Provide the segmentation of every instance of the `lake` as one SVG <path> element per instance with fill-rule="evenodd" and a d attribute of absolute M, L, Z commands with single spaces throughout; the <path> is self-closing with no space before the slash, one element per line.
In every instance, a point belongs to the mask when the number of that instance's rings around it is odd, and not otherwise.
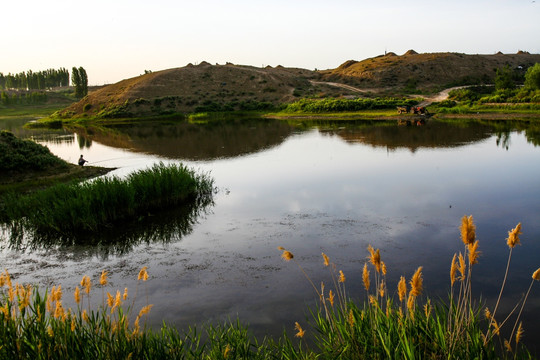
<path fill-rule="evenodd" d="M 56 155 L 74 164 L 82 153 L 91 165 L 117 168 L 108 175 L 122 176 L 158 162 L 173 163 L 181 161 L 200 172 L 209 173 L 215 182 L 214 203 L 203 210 L 182 230 L 163 231 L 177 214 L 156 214 L 159 230 L 152 229 L 152 236 L 143 235 L 153 224 L 128 224 L 107 234 L 107 240 L 97 246 L 35 243 L 29 238 L 14 246 L 7 230 L 2 234 L 0 260 L 18 282 L 39 284 L 41 288 L 62 284 L 66 306 L 74 306 L 71 295 L 84 274 L 97 281 L 102 269 L 110 272 L 110 282 L 105 291 L 129 288 L 137 309 L 151 302 L 149 325 L 158 328 L 163 321 L 178 328 L 239 318 L 257 335 L 280 336 L 284 328 L 292 334 L 295 321 L 306 322 L 309 307 L 316 305 L 317 295 L 297 265 L 301 266 L 316 285 L 323 281 L 330 286 L 332 276 L 323 265 L 322 252 L 347 276 L 347 295 L 364 302 L 361 274 L 369 243 L 380 250 L 388 269 L 387 284 L 394 296 L 400 275 L 410 278 L 418 266 L 423 266 L 424 288 L 429 297 L 448 299 L 450 262 L 454 253 L 463 251 L 459 228 L 463 215 L 473 215 L 482 254 L 473 271 L 473 295 L 493 310 L 504 275 L 508 253 L 506 242 L 509 230 L 522 222 L 521 246 L 514 248 L 509 276 L 497 318 L 501 321 L 527 290 L 533 273 L 540 265 L 540 131 L 526 122 L 461 120 L 456 122 L 430 120 L 423 126 L 401 126 L 395 121 L 343 121 L 302 123 L 263 119 L 198 122 L 175 121 L 88 127 L 84 130 L 27 130 L 20 127 L 24 121 L 0 121 L 0 127 L 47 146 Z M 525 340 L 531 344 L 540 334 L 540 283 L 534 285 L 524 310 Z M 295 254 L 295 262 L 282 261 L 277 247 L 281 245 Z M 137 286 L 137 274 L 146 265 L 151 279 Z M 131 233 L 129 246 L 120 246 L 110 238 L 121 239 L 125 232 Z M 92 299 L 101 304 L 101 289 Z"/>

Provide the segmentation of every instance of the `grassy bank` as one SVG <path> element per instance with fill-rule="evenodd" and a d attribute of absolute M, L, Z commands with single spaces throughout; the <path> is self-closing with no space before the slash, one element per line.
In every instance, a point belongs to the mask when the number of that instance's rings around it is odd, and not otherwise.
<path fill-rule="evenodd" d="M 258 340 L 239 322 L 182 331 L 165 325 L 158 332 L 145 328 L 145 320 L 152 307 L 149 303 L 139 309 L 133 307 L 136 298 L 150 277 L 147 267 L 143 267 L 137 275 L 138 285 L 133 293 L 127 289 L 112 289 L 108 283 L 107 272 L 103 271 L 99 278 L 94 279 L 84 276 L 73 294 L 77 309 L 65 309 L 62 304 L 64 295 L 60 286 L 55 286 L 44 292 L 30 285 L 13 284 L 7 270 L 0 276 L 0 337 L 3 341 L 0 347 L 0 359 L 142 359 L 369 359 L 428 359 L 513 359 L 533 358 L 523 344 L 524 329 L 521 322 L 521 315 L 532 287 L 540 278 L 540 268 L 534 272 L 528 290 L 507 319 L 497 321 L 497 310 L 503 295 L 513 248 L 520 243 L 521 223 L 509 232 L 506 242 L 509 248 L 507 271 L 502 282 L 498 301 L 493 309 L 487 309 L 473 299 L 471 280 L 479 255 L 479 243 L 476 239 L 472 216 L 462 218 L 461 233 L 465 251 L 454 255 L 450 263 L 450 293 L 448 302 L 436 301 L 424 296 L 422 267 L 418 267 L 409 280 L 402 276 L 396 286 L 391 288 L 386 281 L 387 269 L 378 249 L 368 248 L 368 259 L 364 265 L 361 276 L 368 301 L 364 303 L 347 297 L 346 287 L 347 277 L 326 255 L 322 253 L 321 266 L 328 267 L 333 283 L 316 285 L 290 251 L 280 248 L 284 260 L 295 263 L 311 284 L 319 301 L 318 307 L 311 310 L 313 317 L 310 323 L 290 321 L 295 334 L 285 332 L 281 337 Z M 97 309 L 90 308 L 90 297 L 103 297 L 103 304 Z"/>
<path fill-rule="evenodd" d="M 86 179 L 102 175 L 111 170 L 107 168 L 91 167 L 82 167 L 70 164 L 53 155 L 48 148 L 29 140 L 23 140 L 16 137 L 11 133 L 6 131 L 0 131 L 0 196 L 9 192 L 24 192 L 39 189 L 59 183 Z"/>
<path fill-rule="evenodd" d="M 129 175 L 125 180 L 114 177 L 99 178 L 93 181 L 80 184 L 59 184 L 28 195 L 7 194 L 4 198 L 0 214 L 0 220 L 6 223 L 22 222 L 23 224 L 39 231 L 64 233 L 93 232 L 105 227 L 146 216 L 149 212 L 173 207 L 189 201 L 195 201 L 202 196 L 211 196 L 213 182 L 207 175 L 199 175 L 182 165 L 166 165 L 160 164 L 148 169 L 139 171 Z"/>

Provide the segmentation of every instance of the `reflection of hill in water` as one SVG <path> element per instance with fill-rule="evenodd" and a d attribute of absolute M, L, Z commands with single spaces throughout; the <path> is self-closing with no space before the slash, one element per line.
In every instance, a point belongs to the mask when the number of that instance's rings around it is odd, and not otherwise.
<path fill-rule="evenodd" d="M 419 148 L 435 148 L 454 147 L 483 140 L 489 137 L 493 132 L 491 127 L 474 122 L 449 123 L 433 121 L 428 120 L 425 124 L 420 126 L 414 125 L 398 125 L 397 121 L 379 123 L 379 126 L 360 124 L 356 126 L 349 126 L 335 130 L 330 130 L 323 132 L 338 136 L 348 142 L 368 144 L 374 147 L 384 147 L 390 149 L 407 148 L 414 152 Z"/>
<path fill-rule="evenodd" d="M 251 120 L 240 119 L 236 120 L 210 121 L 206 123 L 196 124 L 184 121 L 180 122 L 157 122 L 150 121 L 134 123 L 116 124 L 99 127 L 91 126 L 84 129 L 76 129 L 77 133 L 82 136 L 109 146 L 120 148 L 128 148 L 135 151 L 150 153 L 171 158 L 179 158 L 193 160 L 205 160 L 238 156 L 259 151 L 279 144 L 294 130 L 290 126 L 283 122 L 275 120 L 259 119 Z"/>

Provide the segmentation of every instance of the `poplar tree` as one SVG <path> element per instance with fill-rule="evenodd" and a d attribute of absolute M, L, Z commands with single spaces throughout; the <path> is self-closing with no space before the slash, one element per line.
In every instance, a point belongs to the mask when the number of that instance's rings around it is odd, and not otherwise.
<path fill-rule="evenodd" d="M 72 70 L 71 80 L 73 85 L 75 89 L 75 97 L 77 98 L 81 98 L 84 97 L 80 94 L 82 94 L 81 77 L 80 79 L 79 69 L 77 67 L 73 67 Z"/>
<path fill-rule="evenodd" d="M 88 91 L 88 80 L 86 72 L 83 67 L 76 68 L 78 67 L 72 67 L 72 84 L 75 88 L 75 98 L 81 98 L 87 95 Z"/>

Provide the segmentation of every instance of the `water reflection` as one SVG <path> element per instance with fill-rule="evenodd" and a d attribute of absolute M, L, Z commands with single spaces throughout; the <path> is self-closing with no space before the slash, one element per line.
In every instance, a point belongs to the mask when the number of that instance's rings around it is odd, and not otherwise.
<path fill-rule="evenodd" d="M 127 253 L 137 246 L 144 244 L 158 243 L 163 244 L 178 241 L 193 231 L 193 227 L 199 220 L 209 212 L 214 203 L 211 193 L 176 208 L 151 214 L 134 222 L 127 222 L 106 228 L 98 233 L 82 233 L 70 234 L 54 232 L 46 232 L 18 222 L 2 226 L 2 233 L 0 245 L 0 251 L 10 250 L 23 252 L 41 250 L 64 248 L 69 248 L 73 249 L 82 248 L 86 249 L 86 256 L 98 256 L 103 259 L 111 255 L 121 255 Z"/>
<path fill-rule="evenodd" d="M 210 121 L 202 123 L 194 123 L 187 121 L 175 121 L 165 122 L 153 121 L 121 123 L 111 123 L 98 126 L 92 125 L 82 128 L 73 128 L 79 136 L 80 147 L 90 147 L 92 141 L 97 141 L 102 144 L 118 148 L 124 148 L 134 151 L 155 154 L 169 158 L 176 158 L 192 160 L 207 160 L 239 156 L 264 150 L 278 145 L 293 132 L 293 128 L 282 121 L 263 119 L 231 119 L 226 121 Z"/>

